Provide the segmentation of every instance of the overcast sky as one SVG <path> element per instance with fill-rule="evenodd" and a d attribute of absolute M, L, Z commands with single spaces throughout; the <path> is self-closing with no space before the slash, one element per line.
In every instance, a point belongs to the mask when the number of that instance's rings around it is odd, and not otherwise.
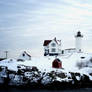
<path fill-rule="evenodd" d="M 4 51 L 7 50 L 11 52 L 12 51 L 16 51 L 12 53 L 12 57 L 13 56 L 20 51 L 25 50 L 30 50 L 30 51 L 33 56 L 43 54 L 42 52 L 43 48 L 43 41 L 46 39 L 52 39 L 55 37 L 62 40 L 62 47 L 64 48 L 68 48 L 75 47 L 75 40 L 74 36 L 78 30 L 80 30 L 84 36 L 83 41 L 83 49 L 86 51 L 92 51 L 92 0 L 0 0 L 0 51 Z"/>

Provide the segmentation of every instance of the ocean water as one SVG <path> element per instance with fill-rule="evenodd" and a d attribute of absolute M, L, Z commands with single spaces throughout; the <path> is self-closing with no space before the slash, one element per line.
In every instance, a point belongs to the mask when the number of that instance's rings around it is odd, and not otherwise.
<path fill-rule="evenodd" d="M 76 89 L 64 90 L 32 90 L 30 89 L 31 90 L 24 89 L 26 90 L 22 89 L 15 89 L 17 88 L 6 89 L 2 88 L 4 89 L 0 89 L 0 92 L 92 92 L 92 88 L 86 88 Z"/>

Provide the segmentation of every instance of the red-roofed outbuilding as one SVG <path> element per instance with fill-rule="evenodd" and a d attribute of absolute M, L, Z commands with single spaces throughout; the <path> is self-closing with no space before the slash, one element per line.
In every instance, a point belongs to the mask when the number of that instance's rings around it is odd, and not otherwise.
<path fill-rule="evenodd" d="M 62 68 L 62 63 L 60 59 L 56 58 L 52 63 L 52 67 L 55 68 Z"/>

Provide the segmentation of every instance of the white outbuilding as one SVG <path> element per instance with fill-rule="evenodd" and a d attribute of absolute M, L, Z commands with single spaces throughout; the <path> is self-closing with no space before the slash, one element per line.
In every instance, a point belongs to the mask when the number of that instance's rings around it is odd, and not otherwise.
<path fill-rule="evenodd" d="M 18 61 L 20 61 L 31 60 L 31 55 L 26 51 L 24 51 L 19 57 L 17 60 Z"/>

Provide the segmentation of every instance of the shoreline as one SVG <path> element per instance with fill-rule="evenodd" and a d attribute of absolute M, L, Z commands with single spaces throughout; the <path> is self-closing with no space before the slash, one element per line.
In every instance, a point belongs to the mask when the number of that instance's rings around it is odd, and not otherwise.
<path fill-rule="evenodd" d="M 60 71 L 55 70 L 57 71 L 45 72 L 38 71 L 40 70 L 36 67 L 29 66 L 31 67 L 25 66 L 22 65 L 18 66 L 18 71 L 14 72 L 16 71 L 9 70 L 7 67 L 2 66 L 1 68 L 0 66 L 0 88 L 13 88 L 28 89 L 49 89 L 53 90 L 53 89 L 55 90 L 56 89 L 60 90 L 59 89 L 61 90 L 66 89 L 71 89 L 86 88 L 92 88 L 92 80 L 90 79 L 91 74 L 89 74 L 90 76 L 86 75 L 87 74 L 82 74 L 77 72 L 73 73 L 75 72 L 69 72 L 67 73 L 62 70 Z"/>
<path fill-rule="evenodd" d="M 4 89 L 2 88 L 9 89 L 13 89 L 11 88 L 16 89 L 23 89 L 28 90 L 26 89 L 31 90 L 29 89 L 34 90 L 68 90 L 75 89 L 88 88 L 92 88 L 92 81 L 88 82 L 90 83 L 81 83 L 83 82 L 79 83 L 72 84 L 72 82 L 60 82 L 62 83 L 58 82 L 54 82 L 46 85 L 44 85 L 37 83 L 33 83 L 29 85 L 22 85 L 16 86 L 18 85 L 12 85 L 0 84 L 0 89 Z"/>

